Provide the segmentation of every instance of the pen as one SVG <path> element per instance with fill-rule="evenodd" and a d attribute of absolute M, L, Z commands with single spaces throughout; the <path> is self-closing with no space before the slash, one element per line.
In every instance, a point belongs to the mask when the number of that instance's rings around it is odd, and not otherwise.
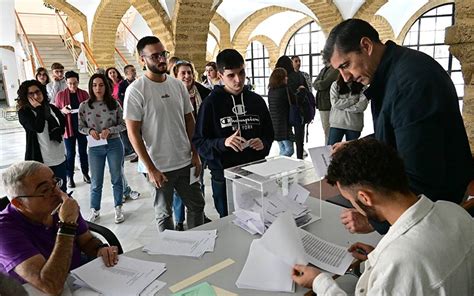
<path fill-rule="evenodd" d="M 367 254 L 364 250 L 360 248 L 356 248 L 356 252 L 365 256 L 367 256 Z"/>
<path fill-rule="evenodd" d="M 62 205 L 62 202 L 51 212 L 51 216 L 56 214 L 59 210 Z M 71 191 L 68 193 L 67 194 L 70 198 L 71 196 L 74 191 Z"/>

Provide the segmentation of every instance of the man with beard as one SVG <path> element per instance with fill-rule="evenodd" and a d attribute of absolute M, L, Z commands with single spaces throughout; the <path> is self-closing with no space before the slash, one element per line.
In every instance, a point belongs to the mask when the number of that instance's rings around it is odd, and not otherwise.
<path fill-rule="evenodd" d="M 363 215 L 371 219 L 390 222 L 391 228 L 378 244 L 376 248 L 362 243 L 353 244 L 348 250 L 356 259 L 365 260 L 365 270 L 357 283 L 355 295 L 474 295 L 474 230 L 474 222 L 468 213 L 457 204 L 445 201 L 431 201 L 428 196 L 414 194 L 410 189 L 403 162 L 393 148 L 372 138 L 367 138 L 349 142 L 334 153 L 327 175 L 328 183 L 337 186 L 344 197 Z M 295 265 L 293 272 L 293 278 L 296 283 L 312 289 L 319 295 L 347 295 L 337 285 L 329 274 L 325 273 L 314 267 Z"/>
<path fill-rule="evenodd" d="M 124 112 L 129 138 L 136 152 L 146 168 L 149 181 L 153 188 L 155 216 L 159 232 L 168 229 L 174 229 L 172 218 L 172 205 L 174 189 L 178 193 L 187 209 L 187 219 L 188 229 L 203 224 L 204 199 L 200 189 L 199 181 L 189 185 L 191 167 L 195 167 L 195 177 L 199 176 L 201 169 L 201 163 L 198 153 L 191 143 L 195 125 L 193 111 L 188 92 L 182 82 L 166 74 L 167 70 L 167 60 L 169 53 L 157 37 L 148 36 L 141 39 L 137 45 L 137 50 L 146 69 L 145 74 L 130 84 L 125 93 Z"/>

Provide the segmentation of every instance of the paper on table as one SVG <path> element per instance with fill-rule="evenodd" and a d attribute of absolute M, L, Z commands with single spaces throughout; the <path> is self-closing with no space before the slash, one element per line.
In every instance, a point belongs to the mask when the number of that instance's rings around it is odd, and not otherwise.
<path fill-rule="evenodd" d="M 199 176 L 195 177 L 196 167 L 191 167 L 190 170 L 190 183 L 189 183 L 190 185 L 198 181 L 199 181 Z"/>
<path fill-rule="evenodd" d="M 201 257 L 206 252 L 211 252 L 214 250 L 215 240 L 217 236 L 217 230 L 203 231 L 189 231 L 183 232 L 166 230 L 151 240 L 148 244 L 144 246 L 143 250 L 150 254 L 160 254 L 180 256 Z"/>
<path fill-rule="evenodd" d="M 275 159 L 270 159 L 265 162 L 246 166 L 243 169 L 256 174 L 264 177 L 294 170 L 305 164 L 300 160 L 285 158 L 277 158 Z"/>
<path fill-rule="evenodd" d="M 293 183 L 290 187 L 288 195 L 288 199 L 298 202 L 299 204 L 303 204 L 309 196 L 310 192 L 303 187 L 297 183 Z"/>
<path fill-rule="evenodd" d="M 108 143 L 107 140 L 108 139 L 101 139 L 97 140 L 95 139 L 90 135 L 87 136 L 88 146 L 91 147 L 95 147 L 105 145 Z"/>
<path fill-rule="evenodd" d="M 347 250 L 347 248 L 325 241 L 310 233 L 302 229 L 299 229 L 299 234 L 303 243 L 304 249 L 307 255 L 308 261 L 319 268 L 335 274 L 342 275 L 346 272 L 348 268 L 354 259 L 351 254 Z"/>
<path fill-rule="evenodd" d="M 179 292 L 172 294 L 172 296 L 216 296 L 216 294 L 212 286 L 207 282 L 204 282 L 199 284 Z"/>
<path fill-rule="evenodd" d="M 151 284 L 144 289 L 139 295 L 140 296 L 153 296 L 161 289 L 165 286 L 166 286 L 166 283 L 158 280 L 154 280 Z"/>
<path fill-rule="evenodd" d="M 328 145 L 328 146 L 315 147 L 311 148 L 308 149 L 316 174 L 317 177 L 321 178 L 325 177 L 327 173 L 327 169 L 330 163 L 330 161 L 332 150 L 332 146 Z"/>
<path fill-rule="evenodd" d="M 248 231 L 252 234 L 259 233 L 259 234 L 263 234 L 265 230 L 265 226 L 261 217 L 259 213 L 254 212 L 245 210 L 238 210 L 234 212 L 235 217 L 237 218 L 233 221 L 239 226 L 245 225 L 244 229 Z"/>
<path fill-rule="evenodd" d="M 87 284 L 88 286 L 105 295 L 137 295 L 166 270 L 164 263 L 144 261 L 120 255 L 117 265 L 110 267 L 106 267 L 103 262 L 102 258 L 98 258 L 78 268 L 70 271 L 77 277 Z"/>

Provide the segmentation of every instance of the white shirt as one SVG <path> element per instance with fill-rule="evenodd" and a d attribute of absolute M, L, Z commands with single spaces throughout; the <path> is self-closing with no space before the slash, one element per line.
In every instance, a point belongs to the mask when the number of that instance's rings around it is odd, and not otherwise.
<path fill-rule="evenodd" d="M 43 132 L 37 134 L 37 137 L 43 161 L 44 164 L 50 167 L 58 165 L 64 162 L 66 158 L 65 157 L 65 148 L 64 141 L 59 142 L 52 140 L 50 140 L 48 128 L 48 123 L 49 122 L 45 121 L 45 125 L 43 131 Z M 52 115 L 59 124 L 59 120 L 58 119 L 52 110 L 50 110 Z"/>
<path fill-rule="evenodd" d="M 49 100 L 50 103 L 54 105 L 55 103 L 55 98 L 58 92 L 59 92 L 67 88 L 66 81 L 66 79 L 64 78 L 58 81 L 54 80 L 54 79 L 47 84 L 46 87 Z"/>
<path fill-rule="evenodd" d="M 154 82 L 144 75 L 133 82 L 126 90 L 124 104 L 124 119 L 142 122 L 141 130 L 143 139 L 149 155 L 157 169 L 163 172 L 167 172 L 180 169 L 191 164 L 191 145 L 186 130 L 185 115 L 193 111 L 188 92 L 182 82 L 166 74 L 165 82 Z"/>
<path fill-rule="evenodd" d="M 368 255 L 368 259 L 365 263 L 365 270 L 357 283 L 355 295 L 474 295 L 474 221 L 466 211 L 458 205 L 445 201 L 433 202 L 421 194 L 419 201 L 404 212 L 394 224 L 372 252 Z M 327 273 L 322 273 L 316 277 L 313 283 L 313 290 L 319 295 L 347 295 L 337 285 Z"/>

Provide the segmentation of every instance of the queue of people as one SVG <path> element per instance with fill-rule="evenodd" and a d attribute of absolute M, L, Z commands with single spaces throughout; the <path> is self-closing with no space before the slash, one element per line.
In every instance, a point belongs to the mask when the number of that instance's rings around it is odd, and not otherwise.
<path fill-rule="evenodd" d="M 204 224 L 203 168 L 210 169 L 214 205 L 221 218 L 228 215 L 224 169 L 266 158 L 275 139 L 278 143 L 281 155 L 292 156 L 295 141 L 297 158 L 304 158 L 304 124 L 291 126 L 289 122 L 290 106 L 298 103 L 298 96 L 311 90 L 298 57 L 281 56 L 278 60 L 269 82 L 268 107 L 262 97 L 246 87 L 245 61 L 237 50 L 225 49 L 218 54 L 215 62 L 206 65 L 207 79 L 203 86 L 196 81 L 192 63 L 178 59 L 168 68 L 169 53 L 158 37 L 148 36 L 138 40 L 137 51 L 145 68 L 145 74 L 137 79 L 130 66 L 125 68 L 126 81 L 115 68 L 108 68 L 105 75 L 96 73 L 89 79 L 89 94 L 77 88 L 78 74 L 67 72 L 63 78 L 57 65 L 53 68 L 54 88 L 44 78 L 45 69 L 38 71 L 37 79 L 23 82 L 18 92 L 18 114 L 27 136 L 25 161 L 9 167 L 2 177 L 11 204 L 0 215 L 0 269 L 22 282 L 29 282 L 45 292 L 60 292 L 68 271 L 80 264 L 78 252 L 102 258 L 108 267 L 117 263 L 116 250 L 91 236 L 81 216 L 76 202 L 65 194 L 65 186 L 73 181 L 75 143 L 79 136 L 90 138 L 87 155 L 90 172 L 90 221 L 99 221 L 105 161 L 109 164 L 115 210 L 115 223 L 123 223 L 124 171 L 124 137 L 120 133 L 126 130 L 131 147 L 143 164 L 152 194 L 157 231 L 172 229 L 183 230 L 185 208 L 188 229 Z M 357 259 L 365 261 L 365 270 L 357 284 L 356 295 L 471 295 L 474 289 L 472 284 L 474 245 L 473 219 L 459 205 L 473 175 L 473 163 L 453 84 L 438 64 L 426 55 L 390 42 L 382 43 L 376 30 L 364 20 L 348 19 L 335 27 L 328 37 L 323 53 L 326 65 L 312 85 L 320 92 L 318 107 L 325 117 L 323 126 L 328 145 L 333 145 L 333 154 L 326 178 L 354 207 L 342 212 L 341 222 L 350 233 L 364 233 L 377 231 L 385 236 L 376 247 L 357 243 L 347 249 Z M 295 265 L 290 273 L 296 283 L 311 289 L 319 295 L 346 295 L 329 275 L 314 267 Z M 363 113 L 370 99 L 375 132 L 373 136 L 357 140 L 363 127 Z M 53 224 L 56 240 L 49 238 L 48 247 L 34 245 L 38 237 L 46 236 Z M 189 184 L 192 166 L 201 181 Z M 46 88 L 57 91 L 52 105 Z M 22 233 L 23 229 L 35 230 L 40 224 L 44 232 Z M 58 249 L 67 253 L 64 257 L 50 255 Z M 57 214 L 49 215 L 60 202 L 64 203 Z M 82 172 L 86 182 L 86 174 L 79 146 Z M 442 265 L 436 261 L 442 255 L 449 259 Z M 430 104 L 430 109 L 420 109 L 419 104 Z M 106 145 L 89 145 L 105 139 Z M 66 87 L 58 91 L 63 79 Z M 13 242 L 22 247 L 14 249 Z"/>

